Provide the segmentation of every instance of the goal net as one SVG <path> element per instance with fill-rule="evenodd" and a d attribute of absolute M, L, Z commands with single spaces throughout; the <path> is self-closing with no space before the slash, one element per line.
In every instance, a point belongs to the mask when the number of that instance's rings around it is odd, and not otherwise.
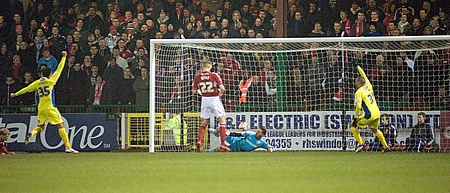
<path fill-rule="evenodd" d="M 381 112 L 388 115 L 390 123 L 396 127 L 397 135 L 391 144 L 404 152 L 410 145 L 408 139 L 417 120 L 417 114 L 421 111 L 425 111 L 427 123 L 432 127 L 435 149 L 442 145 L 441 133 L 443 133 L 441 111 L 449 110 L 449 76 L 450 36 L 432 36 L 426 37 L 335 38 L 273 39 L 213 39 L 151 40 L 150 89 L 150 151 L 192 151 L 197 140 L 200 117 L 201 96 L 192 94 L 193 77 L 201 71 L 200 61 L 207 57 L 213 64 L 212 72 L 219 74 L 227 91 L 221 98 L 227 114 L 227 131 L 238 132 L 238 125 L 243 121 L 248 122 L 252 131 L 264 126 L 267 130 L 265 141 L 279 150 L 353 150 L 357 144 L 348 127 L 354 113 L 355 80 L 359 75 L 356 66 L 361 66 L 372 83 L 376 99 Z M 203 149 L 217 147 L 219 139 L 205 131 Z M 370 128 L 360 128 L 360 133 L 366 144 L 376 142 L 375 137 Z M 216 118 L 212 117 L 208 126 L 213 128 L 219 126 Z M 421 150 L 415 145 L 416 150 Z"/>

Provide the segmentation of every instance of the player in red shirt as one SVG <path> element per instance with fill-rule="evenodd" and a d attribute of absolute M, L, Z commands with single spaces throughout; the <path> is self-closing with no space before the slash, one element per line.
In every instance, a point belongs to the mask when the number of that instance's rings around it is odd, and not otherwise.
<path fill-rule="evenodd" d="M 16 154 L 13 152 L 8 152 L 6 148 L 5 142 L 9 137 L 9 130 L 7 128 L 3 128 L 1 129 L 0 130 L 0 154 Z"/>
<path fill-rule="evenodd" d="M 201 62 L 202 72 L 196 75 L 194 78 L 192 89 L 193 94 L 198 94 L 202 96 L 201 113 L 200 117 L 202 120 L 199 130 L 199 137 L 197 143 L 197 152 L 200 153 L 202 149 L 202 142 L 204 135 L 206 126 L 212 113 L 218 118 L 220 124 L 219 128 L 221 144 L 220 147 L 226 151 L 231 151 L 225 144 L 226 130 L 226 126 L 225 111 L 222 103 L 220 97 L 224 94 L 225 90 L 222 80 L 218 74 L 210 72 L 212 65 L 211 61 L 207 58 L 204 58 Z"/>

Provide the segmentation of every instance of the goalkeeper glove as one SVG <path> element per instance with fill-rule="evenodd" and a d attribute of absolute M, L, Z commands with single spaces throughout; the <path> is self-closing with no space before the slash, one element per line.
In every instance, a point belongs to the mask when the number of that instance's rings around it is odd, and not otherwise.
<path fill-rule="evenodd" d="M 356 117 L 354 117 L 350 125 L 352 127 L 357 127 L 357 122 L 360 120 Z"/>

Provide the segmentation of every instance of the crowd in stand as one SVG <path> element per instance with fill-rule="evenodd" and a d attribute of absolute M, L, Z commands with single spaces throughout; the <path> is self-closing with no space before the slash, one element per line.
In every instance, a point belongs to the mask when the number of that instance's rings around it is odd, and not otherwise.
<path fill-rule="evenodd" d="M 61 51 L 65 50 L 69 52 L 64 71 L 56 87 L 56 103 L 68 105 L 103 104 L 148 104 L 149 39 L 225 38 L 276 38 L 277 17 L 276 0 L 244 0 L 240 1 L 218 0 L 41 0 L 20 1 L 16 0 L 6 0 L 0 7 L 0 81 L 1 105 L 29 105 L 36 104 L 33 93 L 11 100 L 8 93 L 15 92 L 39 77 L 38 71 L 42 68 L 50 68 L 54 71 L 61 58 Z M 288 0 L 288 7 L 287 32 L 287 37 L 336 37 L 444 35 L 450 33 L 449 4 L 438 0 L 357 0 L 353 1 L 339 0 Z M 260 68 L 256 69 L 249 64 L 242 69 L 224 61 L 239 60 L 235 63 L 243 63 L 244 58 L 236 58 L 225 56 L 222 62 L 218 61 L 215 70 L 243 70 L 245 75 L 232 82 L 226 82 L 233 87 L 232 92 L 237 92 L 236 96 L 230 103 L 237 103 L 240 97 L 239 80 L 253 76 L 246 70 L 258 72 L 255 82 L 268 82 L 267 101 L 276 102 L 276 78 L 273 57 L 262 59 Z M 339 61 L 337 52 L 326 53 L 326 60 L 318 60 L 315 54 L 301 54 L 293 60 L 309 64 L 302 67 L 292 67 L 292 85 L 302 92 L 302 85 L 316 85 L 315 80 L 306 78 L 306 74 L 313 72 L 315 64 L 331 61 Z M 428 65 L 437 65 L 436 69 L 444 72 L 442 80 L 448 79 L 448 52 L 443 51 L 437 58 L 426 54 L 417 55 L 429 63 L 413 70 L 422 77 L 430 77 L 419 70 L 427 73 Z M 411 71 L 407 69 L 397 70 L 396 64 L 365 64 L 367 72 L 376 75 L 403 73 Z M 328 91 L 319 87 L 306 89 L 311 93 L 293 93 L 291 97 L 306 96 L 317 96 L 329 92 L 334 96 L 338 90 Z M 170 86 L 169 96 L 163 96 L 170 103 L 180 95 L 176 78 L 171 77 L 175 86 Z M 159 66 L 156 70 L 161 75 L 167 76 L 175 74 L 177 66 Z M 444 104 L 448 103 L 448 87 L 442 84 L 436 95 L 442 93 Z M 354 53 L 356 63 L 358 59 L 368 58 L 363 53 Z M 387 56 L 372 54 L 378 60 L 388 61 Z M 403 64 L 409 56 L 399 56 L 399 63 Z M 189 58 L 194 63 L 198 63 L 201 58 Z M 432 95 L 428 102 L 432 102 L 436 96 Z M 382 79 L 373 77 L 373 81 L 378 82 Z M 389 81 L 380 81 L 387 86 Z M 332 69 L 337 73 L 340 68 Z M 397 61 L 393 57 L 389 61 Z M 339 88 L 335 84 L 331 88 Z M 304 97 L 297 100 L 304 101 Z"/>

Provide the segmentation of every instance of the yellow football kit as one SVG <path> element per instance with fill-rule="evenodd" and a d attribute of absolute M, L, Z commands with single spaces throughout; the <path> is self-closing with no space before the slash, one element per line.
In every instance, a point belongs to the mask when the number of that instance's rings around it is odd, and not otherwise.
<path fill-rule="evenodd" d="M 355 96 L 355 117 L 356 125 L 361 128 L 365 128 L 369 125 L 371 125 L 371 128 L 382 144 L 385 149 L 388 148 L 387 144 L 384 137 L 382 133 L 378 128 L 380 116 L 380 112 L 373 92 L 373 88 L 364 71 L 358 66 L 357 68 L 360 74 L 365 80 L 365 84 L 356 91 Z M 350 127 L 352 133 L 360 145 L 364 145 L 362 139 L 356 127 Z M 362 113 L 359 117 L 358 115 L 362 108 Z"/>
<path fill-rule="evenodd" d="M 53 76 L 49 78 L 43 77 L 33 82 L 33 83 L 17 92 L 16 96 L 37 90 L 38 94 L 38 102 L 39 100 L 38 109 L 38 115 L 39 125 L 44 125 L 47 119 L 50 123 L 55 125 L 63 122 L 61 118 L 61 115 L 56 107 L 54 100 L 54 86 L 59 78 L 64 67 L 66 58 L 64 56 L 60 62 Z"/>
<path fill-rule="evenodd" d="M 355 116 L 358 119 L 357 126 L 363 128 L 367 127 L 370 123 L 371 128 L 378 128 L 378 124 L 380 116 L 380 112 L 373 92 L 373 88 L 366 75 L 362 69 L 358 66 L 358 70 L 361 75 L 366 81 L 365 85 L 361 87 L 356 91 L 355 96 L 355 105 L 356 109 Z M 362 108 L 362 113 L 359 117 L 358 115 Z"/>

